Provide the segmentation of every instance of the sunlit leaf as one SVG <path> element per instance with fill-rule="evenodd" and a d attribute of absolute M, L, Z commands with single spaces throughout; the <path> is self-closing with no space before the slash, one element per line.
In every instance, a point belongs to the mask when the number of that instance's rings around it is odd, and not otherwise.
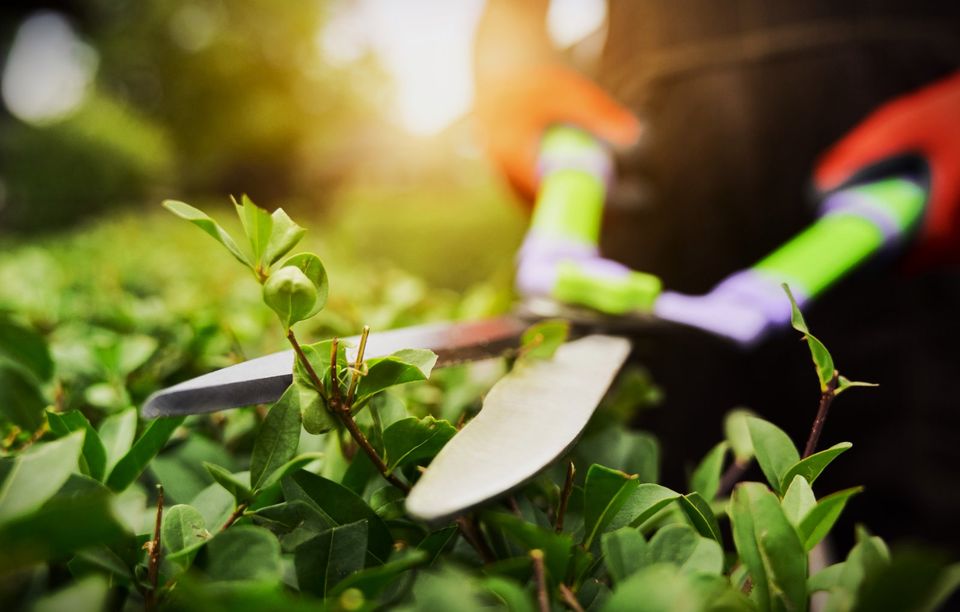
<path fill-rule="evenodd" d="M 240 219 L 251 248 L 253 262 L 258 268 L 263 266 L 264 254 L 272 234 L 273 224 L 273 219 L 267 211 L 255 205 L 245 193 L 241 198 L 241 204 L 233 200 L 237 214 Z"/>
<path fill-rule="evenodd" d="M 216 482 L 229 492 L 236 500 L 238 504 L 252 500 L 252 493 L 248 484 L 241 477 L 234 474 L 222 467 L 208 462 L 204 462 L 203 466 Z"/>
<path fill-rule="evenodd" d="M 782 499 L 781 504 L 785 514 L 790 521 L 794 526 L 798 526 L 803 518 L 817 503 L 813 492 L 809 483 L 806 478 L 798 474 L 793 477 Z"/>
<path fill-rule="evenodd" d="M 81 430 L 85 431 L 84 441 L 81 456 L 81 468 L 91 477 L 102 482 L 104 478 L 107 461 L 106 450 L 97 432 L 82 413 L 76 409 L 62 413 L 47 411 L 48 422 L 52 431 L 59 436 L 63 437 L 73 432 Z"/>
<path fill-rule="evenodd" d="M 787 284 L 782 285 L 791 303 L 791 323 L 794 328 L 804 334 L 804 337 L 808 344 L 821 387 L 821 391 L 826 391 L 836 372 L 831 355 L 822 342 L 810 333 L 802 314 Z"/>
<path fill-rule="evenodd" d="M 270 275 L 262 287 L 262 296 L 264 303 L 276 313 L 285 329 L 289 329 L 293 324 L 306 319 L 315 312 L 314 307 L 317 301 L 317 289 L 310 280 L 299 268 L 292 266 L 285 266 Z"/>
<path fill-rule="evenodd" d="M 210 217 L 201 211 L 185 203 L 172 200 L 165 200 L 162 205 L 176 215 L 192 223 L 219 242 L 239 261 L 249 267 L 253 268 L 253 264 L 246 255 L 239 248 L 231 236 L 217 223 Z"/>
<path fill-rule="evenodd" d="M 296 246 L 302 238 L 306 230 L 291 219 L 282 208 L 278 208 L 271 214 L 272 222 L 272 232 L 262 258 L 263 263 L 268 266 L 272 265 Z"/>
<path fill-rule="evenodd" d="M 669 525 L 657 531 L 646 548 L 646 564 L 663 563 L 671 563 L 688 573 L 706 573 L 719 575 L 723 569 L 723 551 L 715 539 L 704 537 L 686 525 Z"/>
<path fill-rule="evenodd" d="M 520 356 L 525 359 L 550 359 L 556 351 L 568 338 L 571 324 L 566 320 L 544 320 L 528 327 L 521 336 Z"/>
<path fill-rule="evenodd" d="M 411 382 L 419 381 L 428 379 L 437 360 L 437 355 L 431 351 L 423 349 L 407 349 L 397 351 L 386 357 L 367 360 L 368 373 L 360 379 L 357 390 L 356 403 L 361 406 L 374 395 L 390 387 Z"/>
<path fill-rule="evenodd" d="M 756 416 L 753 412 L 745 409 L 737 409 L 729 412 L 724 418 L 724 430 L 727 441 L 731 448 L 736 462 L 742 465 L 750 461 L 754 455 L 754 451 L 749 429 L 747 423 L 747 418 Z"/>
<path fill-rule="evenodd" d="M 625 527 L 604 534 L 601 538 L 601 549 L 603 553 L 603 559 L 608 572 L 615 583 L 619 583 L 646 565 L 648 543 L 641 533 L 635 528 Z"/>
<path fill-rule="evenodd" d="M 36 510 L 55 494 L 77 468 L 79 459 L 85 436 L 85 430 L 81 429 L 55 441 L 35 444 L 28 450 L 16 456 L 0 460 L 7 464 L 0 472 L 6 474 L 0 486 L 0 524 L 8 522 L 17 517 L 25 515 Z"/>

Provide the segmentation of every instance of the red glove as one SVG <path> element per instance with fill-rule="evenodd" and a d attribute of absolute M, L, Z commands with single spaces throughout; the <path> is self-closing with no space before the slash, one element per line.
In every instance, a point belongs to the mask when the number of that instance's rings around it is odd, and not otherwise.
<path fill-rule="evenodd" d="M 476 112 L 483 142 L 489 154 L 498 164 L 516 190 L 530 202 L 534 199 L 538 180 L 536 167 L 541 137 L 547 127 L 559 123 L 576 125 L 615 146 L 626 147 L 635 143 L 640 133 L 640 125 L 636 118 L 591 81 L 564 67 L 552 65 L 520 70 L 507 75 L 497 75 L 497 83 L 487 83 L 477 94 Z"/>
<path fill-rule="evenodd" d="M 923 157 L 929 171 L 930 197 L 921 229 L 915 263 L 933 263 L 947 259 L 960 261 L 960 72 L 945 79 L 883 105 L 831 149 L 821 158 L 815 173 L 815 183 L 822 191 L 832 191 L 853 180 L 862 178 L 879 164 L 904 156 L 917 155 Z"/>

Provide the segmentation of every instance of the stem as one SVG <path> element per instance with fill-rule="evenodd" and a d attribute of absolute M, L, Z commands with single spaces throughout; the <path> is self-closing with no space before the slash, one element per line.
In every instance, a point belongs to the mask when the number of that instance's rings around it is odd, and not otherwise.
<path fill-rule="evenodd" d="M 331 362 L 331 397 L 327 400 L 330 409 L 340 420 L 358 446 L 366 453 L 383 478 L 406 494 L 410 492 L 410 487 L 391 472 L 387 466 L 359 428 L 351 414 L 351 406 L 341 402 L 339 384 L 336 374 L 335 359 L 337 344 L 337 340 L 335 337 L 332 342 L 334 358 Z M 291 329 L 288 333 L 288 337 L 314 386 L 322 391 L 323 387 L 322 381 L 305 356 Z"/>
<path fill-rule="evenodd" d="M 299 361 L 306 371 L 312 383 L 325 402 L 328 400 L 322 380 L 317 374 L 312 365 L 309 361 L 297 339 L 292 328 L 290 328 L 287 333 L 287 337 L 295 352 Z"/>
<path fill-rule="evenodd" d="M 351 406 L 353 405 L 356 389 L 360 379 L 365 351 L 370 329 L 366 324 L 362 330 L 360 342 L 352 374 L 347 396 L 347 404 Z"/>
<path fill-rule="evenodd" d="M 485 564 L 493 563 L 496 559 L 483 537 L 475 522 L 466 516 L 460 516 L 455 519 L 462 536 L 477 552 Z"/>
<path fill-rule="evenodd" d="M 729 495 L 736 483 L 740 481 L 749 467 L 750 461 L 741 462 L 735 460 L 724 472 L 721 478 L 718 490 L 717 497 L 721 498 Z"/>
<path fill-rule="evenodd" d="M 559 586 L 559 590 L 566 605 L 575 612 L 584 612 L 583 608 L 580 604 L 572 590 L 562 582 Z"/>
<path fill-rule="evenodd" d="M 157 484 L 158 497 L 157 506 L 154 535 L 152 540 L 149 544 L 148 577 L 150 588 L 145 597 L 145 609 L 150 612 L 156 609 L 157 603 L 157 594 L 161 548 L 161 536 L 162 520 L 164 500 L 164 490 L 162 484 Z"/>
<path fill-rule="evenodd" d="M 563 529 L 565 515 L 570 497 L 572 492 L 574 481 L 574 476 L 576 471 L 574 463 L 571 460 L 568 464 L 565 482 L 563 487 L 555 521 L 555 532 L 560 533 Z"/>
<path fill-rule="evenodd" d="M 838 372 L 835 370 L 831 379 L 821 394 L 818 411 L 812 426 L 810 434 L 802 458 L 805 458 L 814 453 L 825 423 L 829 410 L 831 404 L 835 396 L 839 378 Z"/>
<path fill-rule="evenodd" d="M 249 506 L 249 502 L 243 502 L 238 504 L 234 512 L 229 516 L 227 520 L 221 528 L 220 531 L 224 531 L 234 524 L 244 513 Z"/>
<path fill-rule="evenodd" d="M 529 554 L 532 559 L 537 591 L 537 599 L 540 612 L 550 612 L 550 605 L 549 596 L 547 591 L 544 562 L 544 552 L 538 549 L 533 549 Z"/>
<path fill-rule="evenodd" d="M 330 374 L 331 381 L 330 390 L 330 396 L 331 406 L 343 407 L 339 378 L 338 348 L 339 340 L 335 336 L 331 341 Z"/>

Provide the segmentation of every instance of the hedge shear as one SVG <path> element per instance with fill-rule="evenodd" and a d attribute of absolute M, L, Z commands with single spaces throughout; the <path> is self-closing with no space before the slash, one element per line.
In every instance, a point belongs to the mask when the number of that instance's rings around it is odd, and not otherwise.
<path fill-rule="evenodd" d="M 406 502 L 409 515 L 431 523 L 450 518 L 518 488 L 565 453 L 576 441 L 631 351 L 631 337 L 679 326 L 701 330 L 748 347 L 790 320 L 790 305 L 780 285 L 787 282 L 802 307 L 872 255 L 906 240 L 921 218 L 927 197 L 925 188 L 916 177 L 898 175 L 836 191 L 822 199 L 820 219 L 752 267 L 729 276 L 704 296 L 689 296 L 662 290 L 658 279 L 601 258 L 598 251 L 600 220 L 612 167 L 611 154 L 603 144 L 575 127 L 559 126 L 546 131 L 541 150 L 541 183 L 530 229 L 519 256 L 517 287 L 529 300 L 515 313 L 483 321 L 434 324 L 370 334 L 366 356 L 382 356 L 403 348 L 426 348 L 438 353 L 437 367 L 498 357 L 518 347 L 522 333 L 533 320 L 566 315 L 572 322 L 571 340 L 559 348 L 554 358 L 529 365 L 522 374 L 509 373 L 485 397 L 482 410 L 441 450 L 412 489 Z M 293 351 L 284 351 L 231 366 L 181 383 L 153 394 L 142 408 L 146 418 L 202 413 L 277 400 L 292 381 Z"/>

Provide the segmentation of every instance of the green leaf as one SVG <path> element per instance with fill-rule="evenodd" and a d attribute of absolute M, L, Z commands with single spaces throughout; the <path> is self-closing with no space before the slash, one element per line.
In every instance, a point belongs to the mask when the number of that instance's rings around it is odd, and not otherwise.
<path fill-rule="evenodd" d="M 289 501 L 300 500 L 306 502 L 317 511 L 332 525 L 344 525 L 364 519 L 368 522 L 368 550 L 374 563 L 382 563 L 387 560 L 393 545 L 393 539 L 388 528 L 381 518 L 357 495 L 348 489 L 337 483 L 312 473 L 300 470 L 284 478 L 281 482 L 285 499 Z"/>
<path fill-rule="evenodd" d="M 584 536 L 583 545 L 585 549 L 589 550 L 596 536 L 604 531 L 607 525 L 611 522 L 627 501 L 637 489 L 639 482 L 635 475 L 630 475 L 594 463 L 589 469 L 586 478 L 584 488 Z"/>
<path fill-rule="evenodd" d="M 619 583 L 646 565 L 648 543 L 641 533 L 635 528 L 625 527 L 604 534 L 601 538 L 601 548 L 605 565 L 614 583 Z"/>
<path fill-rule="evenodd" d="M 272 230 L 270 238 L 262 258 L 265 265 L 269 266 L 274 264 L 296 246 L 305 234 L 306 230 L 291 219 L 282 208 L 278 208 L 271 214 L 272 222 Z"/>
<path fill-rule="evenodd" d="M 323 597 L 338 583 L 351 574 L 364 568 L 367 545 L 367 521 L 362 520 L 330 529 L 298 546 L 293 554 L 299 590 Z"/>
<path fill-rule="evenodd" d="M 425 564 L 429 557 L 428 553 L 422 550 L 412 549 L 400 557 L 381 565 L 360 570 L 355 572 L 336 584 L 330 593 L 330 596 L 337 596 L 349 589 L 359 589 L 367 599 L 373 600 L 395 580 L 409 570 Z"/>
<path fill-rule="evenodd" d="M 24 430 L 31 432 L 40 428 L 43 424 L 43 413 L 47 404 L 35 380 L 21 368 L 5 362 L 0 362 L 0 411 L 10 422 Z"/>
<path fill-rule="evenodd" d="M 260 490 L 268 488 L 280 481 L 284 477 L 307 466 L 312 462 L 317 460 L 323 458 L 324 454 L 320 452 L 308 452 L 296 456 L 285 463 L 279 466 L 264 479 L 260 486 Z"/>
<path fill-rule="evenodd" d="M 161 542 L 165 549 L 165 560 L 176 565 L 182 571 L 188 568 L 193 561 L 194 553 L 212 537 L 210 532 L 206 528 L 204 519 L 198 510 L 188 505 L 174 505 L 164 512 L 161 533 Z"/>
<path fill-rule="evenodd" d="M 811 485 L 827 466 L 838 456 L 853 446 L 848 442 L 842 442 L 822 451 L 813 454 L 799 461 L 788 469 L 783 476 L 781 483 L 781 490 L 785 490 L 795 475 L 802 475 Z"/>
<path fill-rule="evenodd" d="M 794 476 L 782 499 L 781 504 L 785 514 L 792 524 L 798 528 L 802 519 L 810 510 L 816 506 L 816 500 L 809 482 L 802 476 L 798 474 Z"/>
<path fill-rule="evenodd" d="M 257 206 L 244 193 L 241 197 L 241 203 L 233 202 L 250 245 L 254 264 L 258 267 L 263 267 L 264 255 L 272 234 L 273 220 L 270 214 L 265 210 Z"/>
<path fill-rule="evenodd" d="M 502 577 L 493 576 L 485 579 L 481 582 L 482 587 L 493 594 L 504 606 L 508 612 L 536 612 L 529 592 L 513 581 Z"/>
<path fill-rule="evenodd" d="M 731 588 L 725 579 L 713 575 L 685 573 L 672 564 L 655 564 L 646 567 L 618 585 L 602 608 L 606 612 L 619 612 L 627 610 L 642 612 L 702 611 L 711 610 L 753 610 L 754 608 L 744 595 Z"/>
<path fill-rule="evenodd" d="M 216 482 L 233 495 L 238 504 L 245 502 L 249 502 L 252 498 L 252 492 L 249 486 L 239 477 L 222 467 L 208 462 L 203 462 L 203 466 Z"/>
<path fill-rule="evenodd" d="M 280 546 L 276 537 L 269 531 L 263 528 L 250 525 L 234 525 L 230 529 L 220 532 L 206 544 L 207 559 L 206 568 L 207 575 L 214 581 L 256 580 L 280 583 L 281 572 Z"/>
<path fill-rule="evenodd" d="M 124 490 L 135 481 L 153 458 L 161 451 L 172 434 L 184 421 L 186 417 L 167 417 L 154 420 L 137 440 L 126 454 L 119 460 L 107 478 L 106 484 L 111 489 L 118 492 Z"/>
<path fill-rule="evenodd" d="M 427 561 L 427 565 L 432 564 L 440 554 L 444 552 L 448 547 L 456 538 L 459 532 L 457 526 L 451 526 L 431 532 L 417 545 L 417 549 L 426 552 L 428 556 Z"/>
<path fill-rule="evenodd" d="M 627 526 L 638 527 L 663 509 L 672 502 L 680 497 L 679 493 L 657 484 L 651 483 L 645 483 L 639 485 L 634 493 L 626 501 L 609 525 L 611 530 Z"/>
<path fill-rule="evenodd" d="M 824 497 L 810 510 L 803 516 L 798 528 L 798 532 L 806 550 L 812 550 L 815 545 L 825 537 L 832 527 L 841 513 L 847 502 L 852 496 L 862 491 L 862 487 L 852 487 Z"/>
<path fill-rule="evenodd" d="M 646 553 L 646 564 L 661 563 L 670 563 L 677 566 L 683 571 L 689 573 L 705 573 L 719 575 L 723 569 L 723 551 L 716 540 L 702 536 L 686 525 L 669 525 L 658 530 L 649 543 Z"/>
<path fill-rule="evenodd" d="M 770 484 L 778 494 L 782 494 L 784 477 L 791 468 L 800 461 L 799 454 L 787 434 L 770 422 L 754 417 L 747 417 L 747 423 L 757 460 L 765 476 Z"/>
<path fill-rule="evenodd" d="M 711 449 L 700 463 L 691 476 L 691 489 L 699 494 L 705 499 L 709 501 L 715 497 L 719 489 L 720 482 L 724 459 L 729 446 L 728 442 L 721 442 Z"/>
<path fill-rule="evenodd" d="M 570 330 L 570 323 L 564 320 L 555 319 L 541 321 L 527 328 L 521 336 L 520 356 L 525 359 L 550 359 L 558 348 L 567 340 Z"/>
<path fill-rule="evenodd" d="M 748 569 L 753 582 L 752 598 L 757 602 L 761 610 L 789 610 L 806 608 L 806 581 L 807 561 L 804 549 L 796 530 L 786 517 L 776 496 L 760 483 L 744 482 L 736 486 L 731 499 L 730 511 L 734 541 L 741 560 Z"/>
<path fill-rule="evenodd" d="M 405 497 L 403 493 L 393 486 L 384 486 L 373 493 L 370 497 L 370 506 L 377 514 L 385 520 L 397 519 L 405 516 Z"/>
<path fill-rule="evenodd" d="M 724 419 L 724 428 L 726 439 L 732 450 L 736 462 L 744 466 L 754 457 L 753 445 L 747 421 L 747 417 L 755 417 L 754 412 L 744 409 L 736 409 L 729 412 Z"/>
<path fill-rule="evenodd" d="M 688 518 L 693 526 L 702 536 L 716 540 L 720 544 L 722 541 L 718 522 L 708 502 L 696 492 L 693 493 L 679 497 L 678 500 L 681 509 Z"/>
<path fill-rule="evenodd" d="M 403 419 L 392 424 L 383 432 L 384 460 L 391 471 L 410 464 L 422 463 L 433 458 L 440 450 L 457 432 L 456 428 L 447 421 L 438 420 L 431 416 L 420 419 L 412 417 Z"/>
<path fill-rule="evenodd" d="M 78 462 L 84 439 L 84 430 L 80 430 L 55 441 L 33 445 L 30 449 L 14 458 L 3 459 L 10 466 L 5 470 L 0 471 L 6 473 L 0 488 L 0 523 L 8 522 L 14 518 L 28 514 L 36 510 L 55 494 L 77 468 Z"/>
<path fill-rule="evenodd" d="M 100 424 L 99 435 L 105 450 L 106 457 L 105 474 L 109 474 L 122 457 L 129 451 L 135 439 L 138 420 L 137 410 L 133 407 L 109 416 Z"/>
<path fill-rule="evenodd" d="M 49 381 L 53 374 L 54 365 L 46 342 L 42 336 L 32 329 L 15 322 L 6 316 L 0 316 L 0 359 L 4 359 L 21 367 L 41 382 Z"/>
<path fill-rule="evenodd" d="M 182 202 L 171 200 L 164 200 L 163 206 L 179 217 L 191 222 L 219 242 L 239 261 L 249 267 L 253 268 L 253 264 L 249 259 L 239 248 L 231 236 L 217 223 L 202 211 Z"/>
<path fill-rule="evenodd" d="M 843 563 L 825 607 L 826 612 L 843 612 L 854 609 L 861 586 L 867 578 L 881 574 L 890 565 L 890 555 L 885 543 L 879 537 L 871 536 L 862 529 L 858 529 L 857 542 Z"/>
<path fill-rule="evenodd" d="M 510 538 L 528 550 L 538 549 L 543 551 L 546 570 L 555 581 L 560 582 L 565 579 L 573 545 L 571 535 L 563 533 L 557 533 L 551 529 L 543 528 L 515 516 L 499 512 L 487 512 L 483 514 L 483 523 L 497 527 Z"/>
<path fill-rule="evenodd" d="M 106 577 L 95 574 L 83 577 L 69 585 L 52 593 L 47 594 L 37 600 L 32 608 L 32 612 L 62 612 L 66 610 L 73 612 L 99 612 L 108 609 L 107 600 L 110 586 Z"/>
<path fill-rule="evenodd" d="M 299 381 L 295 381 L 285 391 L 277 403 L 295 406 L 299 409 L 302 426 L 308 433 L 316 435 L 325 433 L 335 428 L 337 424 L 336 417 L 331 414 L 322 398 L 314 388 Z"/>
<path fill-rule="evenodd" d="M 843 376 L 839 376 L 837 387 L 833 394 L 837 395 L 846 390 L 853 387 L 878 387 L 878 384 L 858 381 L 852 381 Z"/>
<path fill-rule="evenodd" d="M 404 349 L 393 353 L 386 357 L 367 360 L 368 373 L 361 378 L 357 388 L 356 405 L 361 406 L 374 395 L 390 387 L 411 382 L 424 380 L 428 379 L 437 360 L 437 355 L 431 351 L 423 349 Z"/>
<path fill-rule="evenodd" d="M 85 431 L 83 447 L 81 455 L 81 466 L 88 475 L 99 481 L 104 480 L 106 465 L 106 452 L 102 442 L 97 432 L 82 413 L 77 410 L 72 410 L 62 413 L 58 413 L 51 411 L 47 411 L 47 419 L 51 429 L 55 434 L 61 437 L 68 435 L 74 431 Z"/>
<path fill-rule="evenodd" d="M 804 334 L 804 337 L 808 344 L 818 377 L 822 392 L 826 391 L 836 372 L 832 357 L 822 342 L 810 333 L 799 308 L 788 286 L 785 282 L 782 286 L 791 302 L 791 323 L 794 328 Z"/>
<path fill-rule="evenodd" d="M 299 253 L 288 258 L 282 263 L 281 268 L 288 267 L 294 267 L 299 269 L 313 285 L 316 291 L 316 300 L 313 306 L 301 320 L 311 317 L 322 309 L 326 304 L 329 291 L 329 285 L 327 273 L 323 264 L 319 257 L 312 253 Z"/>
<path fill-rule="evenodd" d="M 91 494 L 52 499 L 38 510 L 0 525 L 0 574 L 55 558 L 61 558 L 72 552 L 95 545 L 116 543 L 127 535 L 126 530 L 118 519 L 113 509 L 110 497 L 101 492 Z M 77 454 L 81 447 L 77 444 Z"/>
<path fill-rule="evenodd" d="M 808 591 L 812 593 L 820 591 L 828 591 L 834 588 L 838 583 L 841 575 L 844 569 L 844 562 L 840 562 L 826 567 L 821 570 L 809 578 L 807 584 Z"/>
<path fill-rule="evenodd" d="M 272 273 L 264 283 L 262 289 L 262 298 L 265 304 L 275 312 L 286 330 L 294 324 L 306 319 L 316 312 L 314 308 L 317 300 L 317 289 L 299 268 L 292 266 L 285 266 Z"/>
<path fill-rule="evenodd" d="M 260 489 L 267 478 L 276 470 L 294 458 L 298 448 L 301 429 L 301 412 L 299 402 L 292 399 L 297 393 L 295 389 L 294 392 L 284 394 L 271 408 L 261 426 L 254 443 L 250 466 L 250 487 L 255 490 Z"/>

